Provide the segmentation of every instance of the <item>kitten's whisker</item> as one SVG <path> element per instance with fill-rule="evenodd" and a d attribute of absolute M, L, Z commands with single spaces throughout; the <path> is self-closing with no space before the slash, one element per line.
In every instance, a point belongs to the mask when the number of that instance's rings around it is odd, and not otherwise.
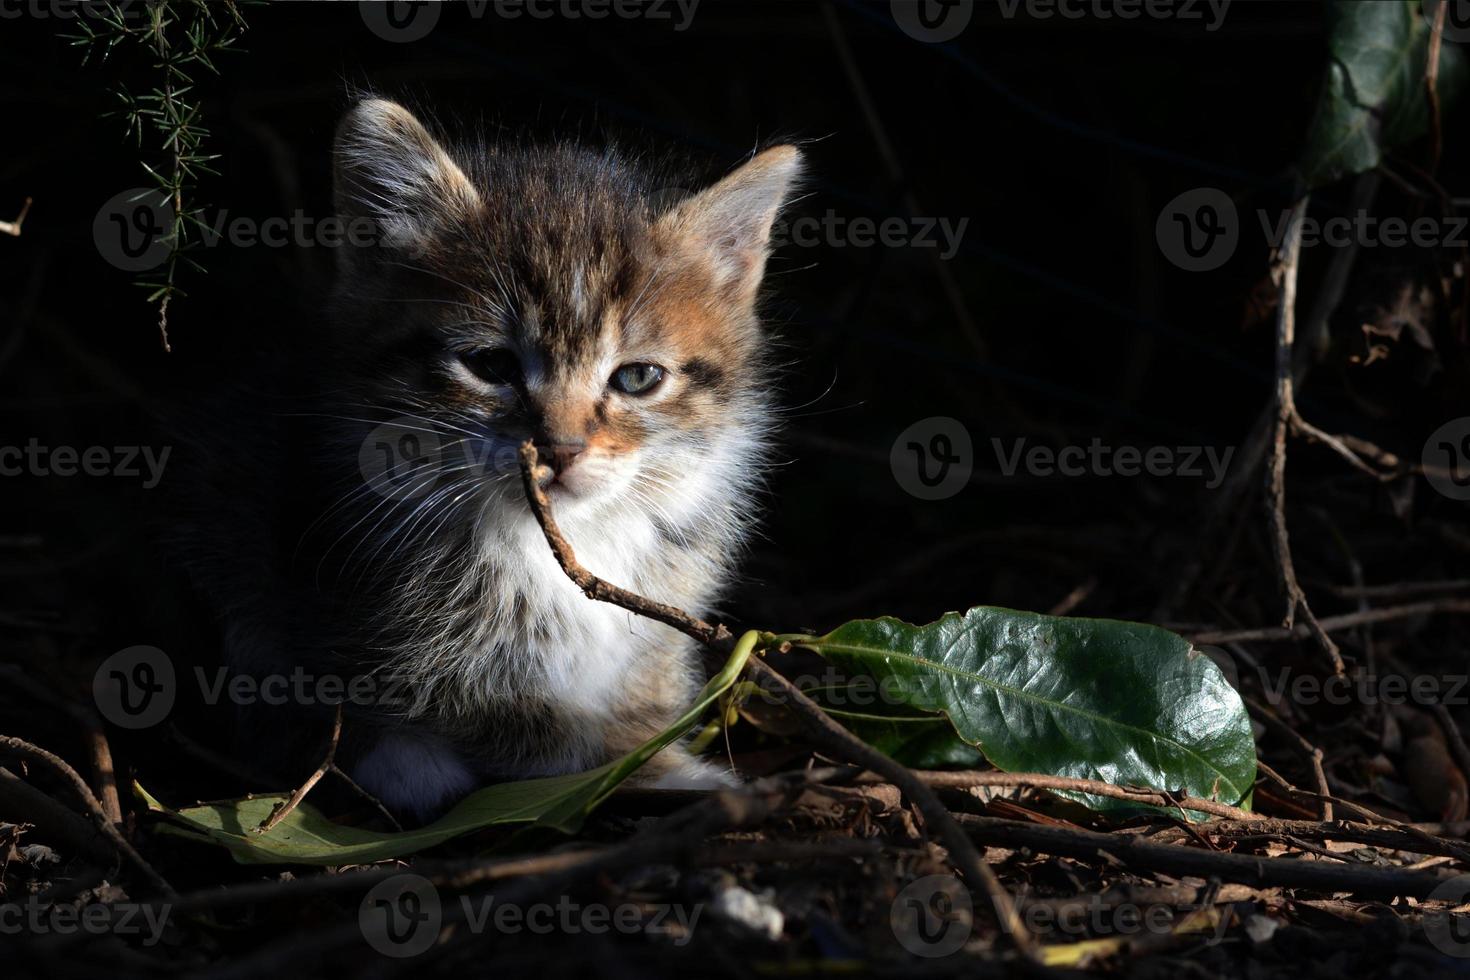
<path fill-rule="evenodd" d="M 505 316 L 508 311 L 500 302 L 488 296 L 469 285 L 437 271 L 400 262 L 390 262 L 386 264 L 403 268 L 418 273 L 432 276 L 457 287 L 465 290 L 488 305 L 493 313 L 499 316 Z"/>

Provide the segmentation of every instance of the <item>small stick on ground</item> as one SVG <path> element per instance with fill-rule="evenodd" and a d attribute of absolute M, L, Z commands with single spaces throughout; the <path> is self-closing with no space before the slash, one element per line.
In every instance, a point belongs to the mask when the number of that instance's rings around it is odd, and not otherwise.
<path fill-rule="evenodd" d="M 969 884 L 984 891 L 991 901 L 1000 928 L 1025 956 L 1035 959 L 1036 944 L 1019 915 L 1011 897 L 973 843 L 938 798 L 912 771 L 851 734 L 787 679 L 756 656 L 748 660 L 746 670 L 763 689 L 781 696 L 812 741 L 843 759 L 877 773 L 896 785 L 918 808 L 930 830 L 937 834 Z M 538 453 L 529 439 L 520 448 L 522 478 L 527 500 L 560 566 L 589 598 L 608 602 L 672 626 L 711 648 L 728 653 L 735 643 L 734 635 L 722 625 L 712 625 L 677 609 L 606 583 L 581 566 L 550 513 L 550 502 L 542 487 Z"/>
<path fill-rule="evenodd" d="M 1296 624 L 1296 615 L 1300 611 L 1309 629 L 1329 656 L 1336 675 L 1345 675 L 1345 666 L 1337 647 L 1316 618 L 1299 583 L 1293 561 L 1285 513 L 1285 480 L 1287 441 L 1300 420 L 1295 406 L 1293 384 L 1293 360 L 1297 282 L 1303 222 L 1309 197 L 1304 194 L 1291 211 L 1276 273 L 1279 282 L 1280 296 L 1277 314 L 1276 379 L 1276 415 L 1268 469 L 1268 489 L 1274 553 L 1287 605 L 1282 627 L 1292 631 Z"/>
<path fill-rule="evenodd" d="M 0 234 L 6 234 L 16 237 L 21 235 L 23 222 L 32 204 L 32 198 L 26 197 L 20 211 L 14 221 L 0 221 Z"/>
<path fill-rule="evenodd" d="M 1321 818 L 1325 823 L 1334 820 L 1334 813 L 1330 788 L 1327 781 L 1323 764 L 1323 754 L 1321 750 L 1289 725 L 1278 718 L 1268 707 L 1249 697 L 1245 697 L 1244 701 L 1252 709 L 1254 716 L 1289 740 L 1294 742 L 1307 758 L 1317 784 Z"/>
<path fill-rule="evenodd" d="M 105 732 L 98 726 L 88 730 L 88 739 L 94 774 L 98 783 L 97 794 L 100 803 L 109 821 L 118 825 L 122 820 L 122 812 L 116 782 L 115 768 Z"/>
<path fill-rule="evenodd" d="M 268 817 L 254 830 L 256 834 L 265 834 L 276 826 L 299 805 L 310 791 L 334 766 L 334 757 L 340 740 L 343 714 L 342 705 L 338 704 L 334 720 L 333 727 L 324 759 L 317 768 L 290 796 L 287 800 L 274 806 Z"/>
<path fill-rule="evenodd" d="M 1354 864 L 1331 864 L 1324 862 L 1213 851 L 1171 844 L 1156 844 L 1133 838 L 1065 827 L 1042 826 L 1014 821 L 962 814 L 957 818 L 985 845 L 1013 848 L 1026 847 L 1047 853 L 1093 860 L 1101 853 L 1112 856 L 1132 870 L 1163 872 L 1172 876 L 1216 877 L 1257 887 L 1272 886 L 1425 898 L 1454 879 L 1456 875 Z"/>
<path fill-rule="evenodd" d="M 1337 632 L 1362 626 L 1436 613 L 1470 614 L 1470 598 L 1448 597 L 1389 607 L 1370 609 L 1324 618 L 1317 623 L 1326 632 Z M 1207 644 L 1216 645 L 1239 642 L 1260 641 L 1274 641 L 1305 638 L 1312 634 L 1306 626 L 1298 624 L 1294 627 L 1267 627 L 1233 630 L 1206 631 L 1189 635 L 1191 642 L 1197 645 Z"/>
<path fill-rule="evenodd" d="M 1261 815 L 1216 801 L 1187 796 L 1181 796 L 1141 787 L 1117 786 L 1096 780 L 1040 774 L 993 771 L 921 771 L 913 773 L 928 786 L 937 789 L 967 789 L 979 787 L 1023 788 L 1078 792 L 1166 808 L 1180 807 L 1227 819 L 1247 822 L 1266 819 Z"/>
<path fill-rule="evenodd" d="M 116 784 L 115 769 L 108 740 L 101 720 L 93 709 L 57 693 L 12 665 L 0 665 L 0 676 L 32 698 L 52 705 L 69 714 L 84 728 L 94 781 L 94 793 L 111 822 L 118 825 L 122 820 L 121 804 Z M 54 655 L 54 649 L 49 648 L 49 639 L 42 639 L 48 648 L 43 652 Z"/>
<path fill-rule="evenodd" d="M 167 895 L 175 894 L 174 889 L 133 847 L 109 818 L 107 813 L 80 775 L 64 760 L 48 751 L 18 738 L 0 735 L 0 747 L 44 764 L 68 782 L 82 801 L 101 832 L 125 858 L 132 862 L 152 885 Z"/>

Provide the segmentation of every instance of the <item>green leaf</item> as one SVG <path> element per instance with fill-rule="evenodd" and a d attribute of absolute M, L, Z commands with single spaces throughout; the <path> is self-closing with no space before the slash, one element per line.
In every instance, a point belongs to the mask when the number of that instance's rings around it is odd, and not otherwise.
<path fill-rule="evenodd" d="M 1240 697 L 1212 661 L 1178 636 L 1157 627 L 1109 620 L 1065 618 L 979 606 L 962 615 L 953 612 L 922 628 L 891 618 L 850 622 L 822 637 L 789 635 L 779 638 L 817 652 L 849 674 L 875 677 L 888 709 L 862 713 L 873 716 L 920 711 L 947 718 L 959 736 L 1002 770 L 1037 772 L 1185 792 L 1235 805 L 1245 805 L 1257 770 L 1250 722 Z M 1095 809 L 1134 808 L 1113 800 L 1087 796 L 1083 801 Z M 932 758 L 937 750 L 931 734 L 921 748 Z"/>
<path fill-rule="evenodd" d="M 202 804 L 177 811 L 166 807 L 135 782 L 134 790 L 150 809 L 168 818 L 160 831 L 227 847 L 239 863 L 331 865 L 364 863 L 405 856 L 467 833 L 495 825 L 529 823 L 569 833 L 578 829 L 589 813 L 645 762 L 688 732 L 708 708 L 737 680 L 759 636 L 753 631 L 743 635 L 723 669 L 703 687 L 694 704 L 668 728 L 620 760 L 588 772 L 493 785 L 472 793 L 439 819 L 424 827 L 391 834 L 335 824 L 306 802 L 297 807 L 265 835 L 255 830 L 286 797 L 274 795 Z"/>
<path fill-rule="evenodd" d="M 945 716 L 938 714 L 921 714 L 887 717 L 827 709 L 829 713 L 857 736 L 895 760 L 915 769 L 974 769 L 986 760 L 981 751 L 957 737 L 954 727 Z"/>
<path fill-rule="evenodd" d="M 1413 0 L 1368 3 L 1337 1 L 1328 6 L 1330 60 L 1316 112 L 1298 166 L 1308 190 L 1377 167 L 1385 152 L 1423 135 L 1428 129 L 1428 102 L 1424 82 L 1430 27 L 1421 14 L 1421 5 Z M 1464 54 L 1452 43 L 1443 43 L 1440 51 L 1438 89 L 1445 104 L 1463 84 L 1467 75 Z"/>

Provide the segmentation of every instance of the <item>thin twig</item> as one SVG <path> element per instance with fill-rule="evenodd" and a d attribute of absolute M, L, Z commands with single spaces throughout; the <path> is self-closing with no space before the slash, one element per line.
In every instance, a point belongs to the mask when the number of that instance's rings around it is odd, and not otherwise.
<path fill-rule="evenodd" d="M 1001 847 L 1026 847 L 1047 853 L 1095 860 L 1100 853 L 1112 856 L 1131 869 L 1204 877 L 1211 876 L 1255 886 L 1277 886 L 1425 898 L 1456 876 L 1431 872 L 1260 856 L 1212 851 L 1170 844 L 1156 844 L 1134 838 L 1067 827 L 1046 826 L 961 813 L 957 819 L 983 844 Z"/>
<path fill-rule="evenodd" d="M 332 729 L 324 759 L 310 776 L 284 801 L 275 805 L 269 815 L 254 831 L 258 834 L 265 834 L 274 828 L 302 802 L 310 791 L 334 766 L 335 753 L 340 741 L 343 716 L 342 705 L 338 703 Z"/>
<path fill-rule="evenodd" d="M 122 814 L 120 800 L 116 782 L 115 769 L 108 740 L 102 728 L 98 726 L 90 729 L 87 734 L 93 769 L 96 778 L 99 802 L 109 821 L 115 824 L 122 823 Z"/>
<path fill-rule="evenodd" d="M 1318 790 L 1321 818 L 1325 822 L 1331 822 L 1334 818 L 1333 804 L 1330 796 L 1331 790 L 1325 774 L 1322 750 L 1280 719 L 1266 706 L 1247 696 L 1242 698 L 1261 721 L 1291 741 L 1295 742 L 1298 747 L 1307 758 L 1317 784 Z"/>
<path fill-rule="evenodd" d="M 1192 828 L 1198 833 L 1225 838 L 1243 845 L 1257 838 L 1267 839 L 1286 835 L 1307 840 L 1336 840 L 1413 853 L 1429 853 L 1452 857 L 1463 862 L 1468 854 L 1462 843 L 1431 835 L 1417 828 L 1380 826 L 1362 822 L 1335 820 L 1331 823 L 1263 817 L 1254 814 L 1255 819 L 1245 822 L 1230 820 L 1214 821 Z"/>
<path fill-rule="evenodd" d="M 86 808 L 101 832 L 117 848 L 119 852 L 134 864 L 153 886 L 168 895 L 175 894 L 174 889 L 132 846 L 114 823 L 110 821 L 107 813 L 80 775 L 64 760 L 48 751 L 18 738 L 0 735 L 0 747 L 43 763 L 69 783 Z"/>
<path fill-rule="evenodd" d="M 1317 624 L 1325 632 L 1335 632 L 1372 624 L 1437 613 L 1470 614 L 1470 598 L 1456 597 L 1417 602 L 1397 606 L 1365 610 L 1324 618 Z M 1252 641 L 1275 641 L 1306 637 L 1312 634 L 1306 626 L 1299 624 L 1292 628 L 1283 626 L 1230 630 L 1207 631 L 1193 634 L 1188 638 L 1196 645 L 1221 645 L 1229 643 Z"/>
<path fill-rule="evenodd" d="M 49 704 L 67 713 L 85 729 L 88 751 L 92 765 L 95 795 L 111 822 L 117 824 L 122 822 L 121 805 L 116 783 L 116 776 L 109 743 L 101 720 L 93 709 L 53 690 L 13 665 L 0 665 L 0 676 L 32 698 Z"/>
<path fill-rule="evenodd" d="M 1280 292 L 1277 320 L 1276 372 L 1276 415 L 1268 471 L 1268 489 L 1273 544 L 1279 576 L 1288 603 L 1282 625 L 1288 629 L 1295 628 L 1298 610 L 1303 615 L 1309 629 L 1329 656 L 1336 675 L 1345 675 L 1345 667 L 1338 648 L 1317 620 L 1298 581 L 1292 556 L 1285 512 L 1285 480 L 1287 440 L 1298 418 L 1294 401 L 1293 378 L 1293 360 L 1297 283 L 1302 231 L 1309 195 L 1303 195 L 1292 208 L 1276 271 Z"/>
<path fill-rule="evenodd" d="M 521 470 L 525 492 L 533 513 L 560 567 L 588 598 L 610 603 L 673 627 L 700 642 L 726 655 L 733 650 L 736 638 L 727 628 L 702 621 L 675 607 L 652 600 L 606 582 L 580 566 L 571 547 L 550 514 L 550 502 L 541 484 L 536 448 L 528 440 L 520 449 Z"/>
<path fill-rule="evenodd" d="M 0 811 L 4 812 L 6 822 L 33 824 L 54 844 L 70 847 L 105 864 L 115 862 L 118 858 L 113 842 L 102 836 L 94 822 L 84 819 L 73 810 L 30 784 L 7 768 L 0 766 Z"/>
<path fill-rule="evenodd" d="M 1413 581 L 1372 585 L 1357 585 L 1345 586 L 1329 584 L 1322 586 L 1333 595 L 1344 598 L 1399 598 L 1430 593 L 1455 593 L 1470 590 L 1470 579 L 1452 579 L 1429 581 Z"/>
<path fill-rule="evenodd" d="M 983 890 L 992 903 L 999 926 L 1017 948 L 1030 958 L 1035 956 L 1035 942 L 1018 915 L 1013 900 L 973 844 L 935 794 L 912 771 L 851 734 L 793 684 L 759 658 L 752 657 L 745 668 L 762 689 L 781 696 L 810 738 L 834 755 L 879 774 L 895 784 L 917 806 L 930 830 L 936 832 L 970 885 Z M 683 611 L 606 583 L 581 566 L 550 513 L 550 502 L 541 486 L 541 473 L 534 444 L 528 439 L 520 449 L 522 477 L 527 499 L 555 557 L 568 576 L 590 598 L 611 603 L 666 624 L 721 652 L 727 652 L 734 644 L 734 635 L 722 625 L 711 625 Z"/>
<path fill-rule="evenodd" d="M 989 771 L 916 771 L 915 775 L 927 785 L 937 789 L 967 789 L 979 787 L 1008 787 L 1077 792 L 1172 809 L 1180 807 L 1224 818 L 1246 822 L 1265 819 L 1258 814 L 1216 801 L 1168 793 L 1141 787 L 1118 786 L 1096 780 L 1058 776 L 1048 774 Z"/>
<path fill-rule="evenodd" d="M 1423 826 L 1390 818 L 1353 802 L 1339 797 L 1303 790 L 1293 785 L 1264 762 L 1258 760 L 1258 770 L 1293 797 L 1320 802 L 1324 799 L 1334 804 L 1335 808 L 1346 812 L 1355 819 L 1374 825 L 1384 825 L 1397 828 L 1428 845 L 1426 853 L 1449 853 L 1470 864 L 1470 850 L 1457 843 L 1446 841 Z M 1439 832 L 1456 832 L 1454 825 L 1442 824 L 1434 825 Z"/>

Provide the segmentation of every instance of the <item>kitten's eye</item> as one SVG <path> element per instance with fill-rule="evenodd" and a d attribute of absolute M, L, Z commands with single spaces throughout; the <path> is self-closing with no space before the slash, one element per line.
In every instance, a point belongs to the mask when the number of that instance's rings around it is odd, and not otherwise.
<path fill-rule="evenodd" d="M 610 379 L 610 385 L 618 391 L 631 395 L 641 395 L 650 393 L 663 379 L 665 374 L 664 369 L 658 365 L 647 363 L 635 363 L 620 366 Z"/>
<path fill-rule="evenodd" d="M 490 384 L 514 386 L 520 383 L 522 375 L 519 359 L 514 352 L 507 348 L 488 348 L 464 353 L 459 356 L 466 367 L 480 378 Z"/>

